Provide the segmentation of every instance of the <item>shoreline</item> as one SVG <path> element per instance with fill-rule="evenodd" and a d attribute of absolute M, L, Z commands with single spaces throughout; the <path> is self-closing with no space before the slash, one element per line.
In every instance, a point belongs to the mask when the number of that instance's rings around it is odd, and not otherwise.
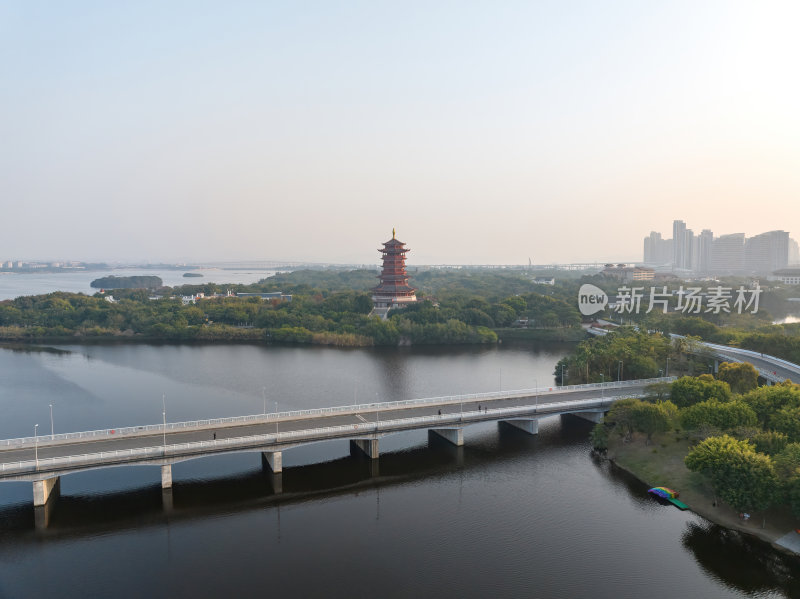
<path fill-rule="evenodd" d="M 696 489 L 688 489 L 687 491 L 679 490 L 681 494 L 680 499 L 688 505 L 691 512 L 721 527 L 755 537 L 769 544 L 775 549 L 792 556 L 800 556 L 798 552 L 776 542 L 785 535 L 796 528 L 785 529 L 786 513 L 769 512 L 765 528 L 760 527 L 763 515 L 758 513 L 758 517 L 753 517 L 747 522 L 743 522 L 735 511 L 728 506 L 720 503 L 714 504 L 714 496 Z M 647 480 L 636 471 L 619 463 L 618 459 L 609 453 L 603 459 L 608 460 L 611 465 L 629 474 L 644 484 L 652 487 L 659 484 Z"/>

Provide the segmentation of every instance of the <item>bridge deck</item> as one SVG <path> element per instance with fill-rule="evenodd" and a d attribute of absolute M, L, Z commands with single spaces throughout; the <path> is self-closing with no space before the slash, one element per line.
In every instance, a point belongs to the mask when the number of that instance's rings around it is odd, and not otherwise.
<path fill-rule="evenodd" d="M 472 423 L 526 416 L 530 417 L 584 410 L 596 410 L 621 397 L 641 395 L 649 384 L 673 379 L 664 379 L 585 385 L 361 405 L 235 418 L 106 430 L 0 441 L 0 480 L 31 480 L 82 470 L 125 464 L 161 463 L 166 464 L 211 454 L 238 451 L 277 451 L 301 444 L 336 438 L 357 438 L 415 429 L 460 426 Z"/>

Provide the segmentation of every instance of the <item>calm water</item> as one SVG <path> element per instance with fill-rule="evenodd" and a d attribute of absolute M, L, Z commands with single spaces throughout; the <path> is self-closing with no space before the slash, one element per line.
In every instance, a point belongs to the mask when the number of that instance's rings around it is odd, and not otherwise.
<path fill-rule="evenodd" d="M 135 276 L 150 275 L 160 277 L 165 285 L 171 287 L 190 284 L 215 283 L 222 284 L 229 283 L 250 284 L 273 275 L 274 271 L 243 269 L 232 270 L 210 269 L 200 269 L 190 271 L 203 274 L 203 277 L 183 277 L 183 273 L 189 271 L 149 269 L 111 269 L 103 271 L 82 271 L 58 273 L 0 273 L 0 301 L 26 295 L 37 295 L 60 291 L 89 294 L 95 294 L 98 290 L 90 287 L 91 281 L 106 276 Z"/>
<path fill-rule="evenodd" d="M 258 454 L 239 454 L 180 463 L 173 468 L 172 506 L 163 501 L 158 467 L 126 467 L 66 476 L 47 529 L 35 529 L 30 483 L 0 483 L 0 597 L 261 597 L 279 594 L 292 597 L 767 597 L 800 596 L 800 561 L 779 555 L 768 546 L 711 525 L 696 516 L 650 501 L 644 485 L 590 457 L 587 436 L 591 425 L 578 419 L 553 417 L 542 421 L 538 437 L 488 424 L 466 428 L 464 448 L 429 440 L 425 431 L 382 438 L 377 472 L 366 459 L 350 456 L 346 441 L 332 442 L 285 451 L 281 493 L 273 492 L 274 476 L 263 473 Z M 169 420 L 261 413 L 266 398 L 268 409 L 287 409 L 521 387 L 552 383 L 551 370 L 565 348 L 415 349 L 380 351 L 256 347 L 94 346 L 38 350 L 0 349 L 0 434 L 5 437 L 49 431 L 49 403 L 53 404 L 55 431 L 155 423 L 161 419 L 161 395 L 165 393 Z"/>

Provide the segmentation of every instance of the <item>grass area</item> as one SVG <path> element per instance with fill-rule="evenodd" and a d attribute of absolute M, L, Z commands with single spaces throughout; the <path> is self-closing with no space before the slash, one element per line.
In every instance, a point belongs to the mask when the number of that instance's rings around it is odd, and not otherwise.
<path fill-rule="evenodd" d="M 767 510 L 766 514 L 753 514 L 753 518 L 747 522 L 740 520 L 736 511 L 716 501 L 711 486 L 700 474 L 688 470 L 683 461 L 689 450 L 689 443 L 685 434 L 672 432 L 654 436 L 651 444 L 645 445 L 645 435 L 635 434 L 630 442 L 625 443 L 619 438 L 609 439 L 608 457 L 619 466 L 650 486 L 666 486 L 680 493 L 680 499 L 694 512 L 720 525 L 759 537 L 769 542 L 773 542 L 788 532 L 798 528 L 798 520 L 785 505 Z"/>
<path fill-rule="evenodd" d="M 646 445 L 644 435 L 635 434 L 630 442 L 624 443 L 617 439 L 610 440 L 609 456 L 620 466 L 632 472 L 641 480 L 652 486 L 666 486 L 677 490 L 686 488 L 690 483 L 690 477 L 693 473 L 686 468 L 683 461 L 689 450 L 689 442 L 682 436 L 676 440 L 676 435 L 673 433 L 654 436 L 652 444 Z"/>

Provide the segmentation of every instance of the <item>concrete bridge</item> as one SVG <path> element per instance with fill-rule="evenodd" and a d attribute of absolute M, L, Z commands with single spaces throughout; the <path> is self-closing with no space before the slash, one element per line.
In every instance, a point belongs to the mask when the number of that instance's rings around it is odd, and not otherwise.
<path fill-rule="evenodd" d="M 264 464 L 275 474 L 282 473 L 282 451 L 296 446 L 334 439 L 349 439 L 353 448 L 376 460 L 379 455 L 379 439 L 385 435 L 410 430 L 427 429 L 458 446 L 463 445 L 463 428 L 471 424 L 489 421 L 503 421 L 531 434 L 538 433 L 538 419 L 546 416 L 573 413 L 597 422 L 613 401 L 628 397 L 641 397 L 650 384 L 673 381 L 673 376 L 653 379 L 530 389 L 346 406 L 236 417 L 30 437 L 0 441 L 0 481 L 32 481 L 35 506 L 44 506 L 52 496 L 57 496 L 60 476 L 81 471 L 131 465 L 161 466 L 163 489 L 172 487 L 172 464 L 216 454 L 239 452 L 261 452 Z"/>
<path fill-rule="evenodd" d="M 800 382 L 800 365 L 767 354 L 739 348 L 715 344 L 688 338 L 682 335 L 670 334 L 671 339 L 685 339 L 689 342 L 688 349 L 690 353 L 703 353 L 715 359 L 715 373 L 718 368 L 719 362 L 750 362 L 758 371 L 760 376 L 769 383 L 783 382 L 788 379 L 794 382 Z M 596 327 L 587 328 L 587 333 L 596 336 L 604 336 L 611 331 Z"/>
<path fill-rule="evenodd" d="M 690 351 L 702 351 L 715 358 L 715 373 L 718 368 L 719 362 L 749 362 L 758 370 L 760 376 L 769 383 L 775 383 L 782 382 L 788 379 L 794 382 L 800 382 L 800 366 L 777 357 L 762 353 L 744 349 L 721 345 L 695 340 L 689 340 L 690 346 Z M 679 335 L 671 334 L 672 338 L 686 338 Z"/>

